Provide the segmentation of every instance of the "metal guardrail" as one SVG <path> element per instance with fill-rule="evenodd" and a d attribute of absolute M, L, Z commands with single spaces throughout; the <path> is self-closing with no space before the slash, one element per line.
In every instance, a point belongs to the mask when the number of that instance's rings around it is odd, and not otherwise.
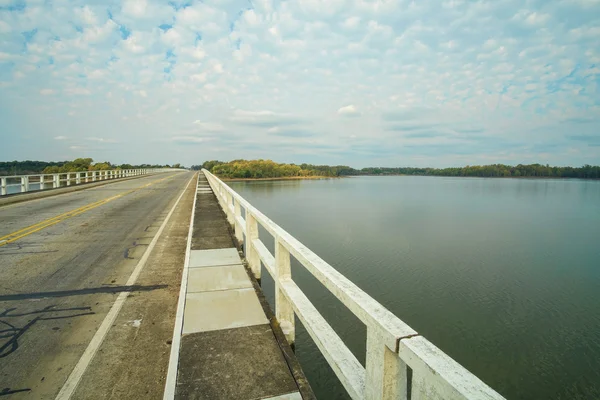
<path fill-rule="evenodd" d="M 48 174 L 5 176 L 0 177 L 0 195 L 22 193 L 69 186 L 83 183 L 143 175 L 154 173 L 171 171 L 175 169 L 157 168 L 155 169 L 129 169 L 71 172 Z"/>
<path fill-rule="evenodd" d="M 276 317 L 289 343 L 294 343 L 295 323 L 294 314 L 298 317 L 351 397 L 355 399 L 400 399 L 405 400 L 428 399 L 472 400 L 477 399 L 503 399 L 503 397 L 415 331 L 309 249 L 263 214 L 209 171 L 203 170 L 230 223 L 235 226 L 235 236 L 241 242 L 245 240 L 245 256 L 255 277 L 259 280 L 261 272 L 261 261 L 275 282 L 275 309 Z M 363 367 L 337 334 L 292 279 L 290 262 L 292 256 L 317 279 L 346 307 L 367 326 L 366 350 L 366 367 Z M 275 243 L 275 254 L 271 254 L 259 237 L 258 223 L 273 236 Z"/>

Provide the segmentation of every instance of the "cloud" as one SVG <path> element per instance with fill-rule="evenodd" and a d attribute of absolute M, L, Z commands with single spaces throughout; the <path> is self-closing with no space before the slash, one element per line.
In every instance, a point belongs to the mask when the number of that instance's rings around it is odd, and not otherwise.
<path fill-rule="evenodd" d="M 600 135 L 568 135 L 567 138 L 574 141 L 581 142 L 582 142 L 590 146 L 600 146 Z"/>
<path fill-rule="evenodd" d="M 309 130 L 301 129 L 292 129 L 276 127 L 271 128 L 266 131 L 271 135 L 274 135 L 284 137 L 299 138 L 303 138 L 315 136 L 315 133 Z"/>
<path fill-rule="evenodd" d="M 64 136 L 56 136 L 55 135 L 54 140 L 65 140 L 69 138 L 65 136 Z"/>
<path fill-rule="evenodd" d="M 414 124 L 408 123 L 410 124 L 394 124 L 388 125 L 386 126 L 386 130 L 391 131 L 396 131 L 407 132 L 421 130 L 425 129 L 429 129 L 435 126 L 435 124 Z"/>
<path fill-rule="evenodd" d="M 195 120 L 193 123 L 195 127 L 202 131 L 211 132 L 221 132 L 225 130 L 224 126 L 220 123 L 203 122 L 200 120 Z"/>
<path fill-rule="evenodd" d="M 360 115 L 359 111 L 357 109 L 354 105 L 348 105 L 342 107 L 338 109 L 337 113 L 342 116 L 351 117 L 356 117 Z"/>
<path fill-rule="evenodd" d="M 231 118 L 231 121 L 237 124 L 260 127 L 266 127 L 271 128 L 281 126 L 297 125 L 306 122 L 289 114 L 276 113 L 268 110 L 256 111 L 248 111 L 237 109 Z"/>
<path fill-rule="evenodd" d="M 172 142 L 179 144 L 195 144 L 193 145 L 201 144 L 205 144 L 205 143 L 213 141 L 214 139 L 213 137 L 209 137 L 189 136 L 177 136 L 172 138 Z"/>
<path fill-rule="evenodd" d="M 68 95 L 87 95 L 91 94 L 91 91 L 85 88 L 77 87 L 72 87 L 74 88 L 70 88 L 64 89 L 64 93 Z"/>
<path fill-rule="evenodd" d="M 594 138 L 598 136 L 600 51 L 595 42 L 600 24 L 599 0 L 564 0 L 545 2 L 434 0 L 406 1 L 258 1 L 226 0 L 157 2 L 148 0 L 125 0 L 120 3 L 69 2 L 9 1 L 0 11 L 0 121 L 16 135 L 0 148 L 0 158 L 61 159 L 67 144 L 114 162 L 196 164 L 204 159 L 273 158 L 283 161 L 369 165 L 421 165 L 444 166 L 488 160 L 519 163 L 527 160 L 560 164 L 598 163 L 600 148 Z M 115 141 L 137 143 L 140 151 L 132 153 L 127 146 L 110 146 Z M 66 133 L 72 138 L 83 137 L 78 143 L 52 141 Z M 50 139 L 53 146 L 37 149 L 26 144 Z"/>
<path fill-rule="evenodd" d="M 115 139 L 110 138 L 92 137 L 87 137 L 86 140 L 101 143 L 118 143 L 120 142 Z"/>
<path fill-rule="evenodd" d="M 409 133 L 403 136 L 405 138 L 414 138 L 418 139 L 433 138 L 444 137 L 448 135 L 439 132 L 433 131 L 423 131 L 421 132 Z"/>

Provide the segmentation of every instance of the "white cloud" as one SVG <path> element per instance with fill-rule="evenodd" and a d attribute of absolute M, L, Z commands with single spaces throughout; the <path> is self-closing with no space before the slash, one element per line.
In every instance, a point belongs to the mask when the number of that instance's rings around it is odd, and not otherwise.
<path fill-rule="evenodd" d="M 91 94 L 90 90 L 86 89 L 87 88 L 75 87 L 71 87 L 73 88 L 68 88 L 64 89 L 64 93 L 70 95 L 87 95 Z"/>
<path fill-rule="evenodd" d="M 96 15 L 90 7 L 87 5 L 75 11 L 80 20 L 87 25 L 91 25 L 92 26 L 98 24 L 98 19 Z"/>
<path fill-rule="evenodd" d="M 123 45 L 126 50 L 130 52 L 135 54 L 139 54 L 145 51 L 145 47 L 141 44 L 142 42 L 143 41 L 139 40 L 135 34 L 130 35 L 127 39 L 123 41 Z"/>
<path fill-rule="evenodd" d="M 0 20 L 0 33 L 8 33 L 12 31 L 12 29 L 10 25 L 7 22 Z"/>
<path fill-rule="evenodd" d="M 124 14 L 134 17 L 138 18 L 142 18 L 146 15 L 146 11 L 148 7 L 148 0 L 126 0 L 123 4 L 122 10 Z"/>
<path fill-rule="evenodd" d="M 200 120 L 195 120 L 193 124 L 200 130 L 202 131 L 213 132 L 221 132 L 225 130 L 224 126 L 223 125 L 219 123 L 203 122 Z"/>
<path fill-rule="evenodd" d="M 338 109 L 337 113 L 340 115 L 345 116 L 358 116 L 359 114 L 358 110 L 357 109 L 354 105 L 348 105 L 342 107 Z"/>
<path fill-rule="evenodd" d="M 344 20 L 343 24 L 342 24 L 344 28 L 350 29 L 354 29 L 359 26 L 360 21 L 360 17 L 354 16 L 353 17 L 349 17 Z"/>
<path fill-rule="evenodd" d="M 65 136 L 56 136 L 55 135 L 54 140 L 65 140 L 68 138 Z"/>
<path fill-rule="evenodd" d="M 115 139 L 109 138 L 93 137 L 87 137 L 86 140 L 101 143 L 120 143 Z"/>
<path fill-rule="evenodd" d="M 126 0 L 120 4 L 98 5 L 75 0 L 66 7 L 60 2 L 38 2 L 18 11 L 0 10 L 0 99 L 12 99 L 2 104 L 1 116 L 15 126 L 24 126 L 21 137 L 35 137 L 42 133 L 54 137 L 68 131 L 85 132 L 88 137 L 106 140 L 106 125 L 112 137 L 144 139 L 145 150 L 136 156 L 117 145 L 101 156 L 124 162 L 157 160 L 175 154 L 190 163 L 216 152 L 225 158 L 309 155 L 311 161 L 326 163 L 339 156 L 339 162 L 377 164 L 431 160 L 439 164 L 455 162 L 457 148 L 442 148 L 449 139 L 428 131 L 412 141 L 434 143 L 439 147 L 402 148 L 392 128 L 400 128 L 399 121 L 381 119 L 381 110 L 418 114 L 420 119 L 442 126 L 470 121 L 479 126 L 502 147 L 464 143 L 459 152 L 491 158 L 517 151 L 506 144 L 542 143 L 552 140 L 558 148 L 578 148 L 581 160 L 555 151 L 552 158 L 564 164 L 574 160 L 579 164 L 599 159 L 600 148 L 568 142 L 560 132 L 568 125 L 551 123 L 571 116 L 600 114 L 596 71 L 600 54 L 594 40 L 598 35 L 597 0 L 515 3 L 453 0 L 391 1 L 350 0 L 255 1 L 250 9 L 245 1 L 196 1 L 182 8 L 147 0 Z M 0 152 L 25 158 L 34 156 L 11 144 Z M 387 154 L 374 145 L 384 138 L 394 152 Z M 300 142 L 307 147 L 281 152 L 290 141 Z M 189 152 L 184 143 L 203 143 Z M 568 124 L 570 132 L 581 128 Z M 350 144 L 340 138 L 354 137 Z M 109 143 L 90 139 L 86 143 Z M 173 135 L 165 141 L 164 131 Z M 20 125 L 22 118 L 33 122 Z"/>

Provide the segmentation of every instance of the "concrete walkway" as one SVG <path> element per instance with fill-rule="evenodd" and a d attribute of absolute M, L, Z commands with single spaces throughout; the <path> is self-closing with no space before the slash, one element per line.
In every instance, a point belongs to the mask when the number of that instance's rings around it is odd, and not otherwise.
<path fill-rule="evenodd" d="M 185 298 L 176 384 L 174 395 L 176 399 L 238 399 L 242 400 L 261 399 L 302 399 L 294 376 L 298 376 L 297 370 L 292 374 L 282 346 L 273 331 L 254 285 L 247 272 L 233 241 L 229 224 L 203 174 L 200 173 L 187 272 L 184 278 Z"/>

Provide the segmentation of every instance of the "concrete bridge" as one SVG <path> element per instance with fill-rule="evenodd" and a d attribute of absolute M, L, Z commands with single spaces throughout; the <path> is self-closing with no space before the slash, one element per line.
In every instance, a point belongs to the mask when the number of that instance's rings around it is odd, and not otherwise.
<path fill-rule="evenodd" d="M 135 171 L 109 171 L 102 175 L 79 173 L 49 178 L 41 176 L 3 178 L 0 200 L 0 395 L 10 399 L 308 399 L 315 398 L 294 354 L 295 316 L 301 321 L 352 399 L 501 399 L 502 397 L 399 319 L 210 173 L 177 170 L 141 170 Z M 293 280 L 290 263 L 293 257 L 366 326 L 366 364 L 361 364 Z M 275 281 L 275 304 L 267 304 L 260 287 L 261 271 L 269 273 Z M 272 236 L 275 252 L 271 254 L 260 235 L 259 225 Z"/>

